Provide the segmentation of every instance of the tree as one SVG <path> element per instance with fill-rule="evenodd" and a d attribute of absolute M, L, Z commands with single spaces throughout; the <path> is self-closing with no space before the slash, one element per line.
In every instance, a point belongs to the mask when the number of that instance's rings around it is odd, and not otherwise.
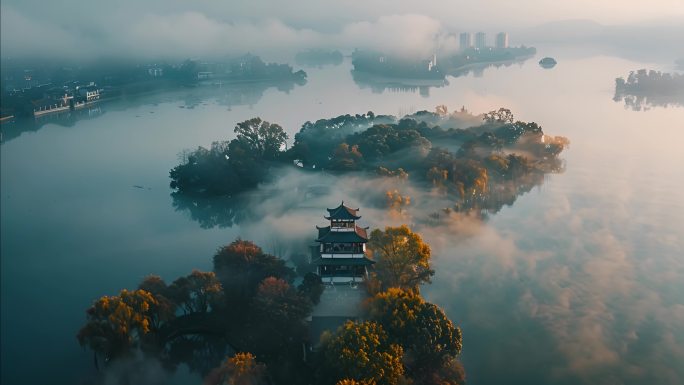
<path fill-rule="evenodd" d="M 151 294 L 155 299 L 157 303 L 150 303 L 151 313 L 150 319 L 151 321 L 151 329 L 154 331 L 158 330 L 164 322 L 174 319 L 177 306 L 177 304 L 170 299 L 170 293 L 169 288 L 163 280 L 159 276 L 153 275 L 149 275 L 139 284 L 138 289 L 143 290 Z"/>
<path fill-rule="evenodd" d="M 269 160 L 275 160 L 280 153 L 280 150 L 286 143 L 288 136 L 284 131 L 281 126 L 277 124 L 272 124 L 257 117 L 238 123 L 233 131 L 237 134 L 237 140 L 247 145 L 247 148 L 254 153 L 257 157 Z"/>
<path fill-rule="evenodd" d="M 169 296 L 186 314 L 199 313 L 207 313 L 211 308 L 215 308 L 222 305 L 223 299 L 223 293 L 221 284 L 217 279 L 215 273 L 211 272 L 202 272 L 194 269 L 191 274 L 185 277 L 179 278 L 169 286 Z"/>
<path fill-rule="evenodd" d="M 330 170 L 345 171 L 359 170 L 363 162 L 363 155 L 359 150 L 357 145 L 350 146 L 346 143 L 340 143 L 334 151 L 329 163 Z"/>
<path fill-rule="evenodd" d="M 381 385 L 393 385 L 398 383 L 403 376 L 404 370 L 401 360 L 403 353 L 401 346 L 389 343 L 387 334 L 379 324 L 369 321 L 358 323 L 348 321 L 339 328 L 336 333 L 325 339 L 321 348 L 322 362 L 320 369 L 321 379 L 325 382 L 334 383 L 339 380 L 346 379 Z"/>
<path fill-rule="evenodd" d="M 405 225 L 398 227 L 386 227 L 384 231 L 377 229 L 371 233 L 368 246 L 372 256 L 376 261 L 375 269 L 383 287 L 397 287 L 409 290 L 417 290 L 420 283 L 430 283 L 430 277 L 435 273 L 430 267 L 430 248 L 428 244 L 424 243 L 419 234 L 413 232 Z"/>
<path fill-rule="evenodd" d="M 284 326 L 300 323 L 311 311 L 311 303 L 305 296 L 301 295 L 288 284 L 285 280 L 273 277 L 268 277 L 259 284 L 254 303 L 254 307 L 261 320 L 266 320 L 273 325 Z"/>
<path fill-rule="evenodd" d="M 365 162 L 379 161 L 386 158 L 390 160 L 390 155 L 403 150 L 408 159 L 415 158 L 421 158 L 425 156 L 432 146 L 431 142 L 420 134 L 417 130 L 395 124 L 376 124 L 364 131 L 351 135 L 348 139 L 349 145 L 358 145 L 358 149 L 364 156 Z M 405 119 L 401 122 L 409 121 Z"/>
<path fill-rule="evenodd" d="M 250 353 L 245 353 L 239 352 L 232 357 L 228 358 L 221 366 L 215 369 L 209 374 L 205 380 L 205 385 L 263 385 L 268 384 L 266 370 L 266 366 L 262 363 L 257 362 L 255 356 Z"/>
<path fill-rule="evenodd" d="M 499 123 L 513 123 L 514 117 L 512 113 L 509 109 L 504 108 L 500 108 L 497 110 L 495 110 L 485 113 L 483 119 L 485 122 L 490 123 L 496 122 Z"/>
<path fill-rule="evenodd" d="M 314 305 L 319 303 L 321 295 L 325 289 L 320 276 L 318 274 L 311 272 L 307 272 L 304 276 L 302 283 L 298 287 L 298 291 L 303 295 L 307 297 Z"/>
<path fill-rule="evenodd" d="M 432 372 L 437 370 L 447 363 L 450 359 L 459 355 L 462 349 L 462 334 L 460 328 L 454 326 L 442 309 L 433 304 L 426 302 L 416 293 L 396 288 L 390 288 L 385 292 L 379 293 L 373 297 L 369 303 L 368 311 L 369 319 L 378 322 L 388 334 L 390 342 L 401 345 L 405 353 L 404 362 L 412 374 L 423 374 Z"/>
<path fill-rule="evenodd" d="M 214 270 L 223 286 L 227 302 L 233 306 L 246 305 L 251 301 L 257 290 L 258 285 L 267 277 L 281 278 L 287 281 L 291 281 L 295 275 L 293 270 L 285 265 L 285 261 L 264 253 L 262 249 L 251 241 L 238 239 L 230 244 L 219 249 L 213 259 Z"/>
<path fill-rule="evenodd" d="M 97 300 L 87 311 L 87 323 L 79 331 L 77 338 L 81 346 L 87 346 L 97 353 L 103 354 L 106 360 L 128 353 L 133 347 L 138 346 L 143 336 L 149 333 L 153 315 L 151 310 L 158 305 L 157 301 L 149 292 L 142 290 L 130 291 L 123 289 L 118 296 L 104 296 Z"/>
<path fill-rule="evenodd" d="M 335 385 L 373 385 L 377 384 L 373 381 L 369 380 L 362 380 L 358 381 L 353 379 L 343 379 L 338 381 Z"/>
<path fill-rule="evenodd" d="M 405 206 L 410 205 L 411 201 L 410 196 L 406 195 L 401 195 L 398 190 L 391 190 L 386 192 L 386 206 L 391 210 L 395 210 L 401 213 Z"/>

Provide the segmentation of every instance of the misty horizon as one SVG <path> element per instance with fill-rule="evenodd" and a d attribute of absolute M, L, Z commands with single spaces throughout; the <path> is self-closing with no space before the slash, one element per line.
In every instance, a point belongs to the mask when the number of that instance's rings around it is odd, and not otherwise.
<path fill-rule="evenodd" d="M 581 6 L 573 3 L 572 12 L 559 12 L 568 5 L 536 5 L 514 17 L 518 9 L 524 9 L 523 4 L 508 5 L 489 1 L 479 5 L 463 4 L 447 7 L 438 0 L 416 7 L 383 7 L 381 0 L 362 7 L 348 3 L 341 10 L 339 5 L 314 2 L 289 3 L 280 15 L 264 12 L 265 2 L 225 5 L 197 1 L 191 6 L 180 1 L 164 2 L 163 12 L 159 2 L 133 3 L 129 5 L 87 2 L 83 4 L 76 0 L 49 3 L 5 0 L 0 6 L 2 58 L 57 59 L 83 63 L 103 58 L 121 60 L 177 60 L 195 57 L 214 58 L 251 52 L 272 60 L 290 59 L 297 52 L 313 48 L 332 48 L 349 52 L 354 49 L 372 49 L 390 53 L 427 56 L 435 52 L 452 53 L 458 50 L 458 33 L 484 31 L 492 41 L 496 32 L 509 32 L 512 45 L 528 45 L 540 43 L 581 43 L 591 41 L 605 46 L 651 48 L 656 40 L 661 50 L 669 50 L 675 60 L 684 57 L 684 48 L 680 48 L 678 37 L 684 35 L 684 4 L 677 0 L 643 5 L 621 3 L 621 12 L 603 13 L 587 6 L 584 13 Z"/>

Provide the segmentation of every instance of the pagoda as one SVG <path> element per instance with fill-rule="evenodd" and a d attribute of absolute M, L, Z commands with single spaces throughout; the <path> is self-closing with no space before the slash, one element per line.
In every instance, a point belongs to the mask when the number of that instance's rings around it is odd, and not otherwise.
<path fill-rule="evenodd" d="M 317 272 L 324 283 L 349 283 L 362 282 L 368 275 L 367 267 L 375 263 L 366 257 L 366 245 L 368 241 L 367 228 L 360 227 L 356 223 L 361 217 L 357 215 L 359 210 L 346 207 L 343 202 L 339 207 L 327 209 L 328 215 L 323 218 L 330 221 L 330 225 L 325 227 L 316 226 L 318 231 L 317 245 L 312 247 L 312 263 L 317 267 Z"/>

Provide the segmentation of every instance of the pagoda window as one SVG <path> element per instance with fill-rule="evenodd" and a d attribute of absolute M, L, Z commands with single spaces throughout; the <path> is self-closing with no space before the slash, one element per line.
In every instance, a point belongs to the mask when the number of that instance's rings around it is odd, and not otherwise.
<path fill-rule="evenodd" d="M 355 226 L 353 221 L 342 221 L 332 220 L 331 223 L 331 227 L 334 228 L 354 228 Z"/>

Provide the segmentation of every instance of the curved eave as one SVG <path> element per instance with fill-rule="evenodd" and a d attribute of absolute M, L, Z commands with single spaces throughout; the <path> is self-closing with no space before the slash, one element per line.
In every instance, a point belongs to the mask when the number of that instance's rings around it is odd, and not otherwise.
<path fill-rule="evenodd" d="M 312 261 L 313 264 L 319 266 L 323 265 L 334 266 L 367 266 L 375 264 L 376 262 L 365 257 L 363 258 L 340 258 L 326 259 L 320 258 Z"/>

